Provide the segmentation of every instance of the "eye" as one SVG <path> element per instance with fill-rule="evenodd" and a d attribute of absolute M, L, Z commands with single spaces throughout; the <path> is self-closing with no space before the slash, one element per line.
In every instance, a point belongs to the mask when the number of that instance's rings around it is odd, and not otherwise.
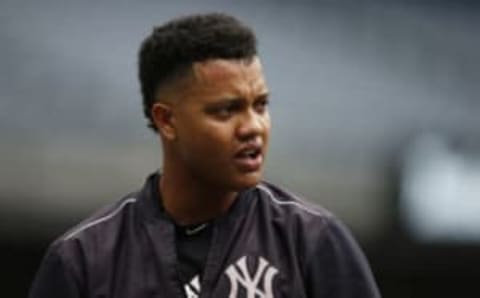
<path fill-rule="evenodd" d="M 238 111 L 241 109 L 241 105 L 237 102 L 228 102 L 221 105 L 214 107 L 211 111 L 212 114 L 217 117 L 221 119 L 227 119 L 233 115 Z"/>
<path fill-rule="evenodd" d="M 262 97 L 256 100 L 254 104 L 254 107 L 257 112 L 261 114 L 265 113 L 269 104 L 269 101 L 267 97 L 265 96 L 266 97 Z"/>
<path fill-rule="evenodd" d="M 224 118 L 228 117 L 233 114 L 234 110 L 235 109 L 231 106 L 224 106 L 226 107 L 222 107 L 218 108 L 216 112 L 217 116 Z"/>

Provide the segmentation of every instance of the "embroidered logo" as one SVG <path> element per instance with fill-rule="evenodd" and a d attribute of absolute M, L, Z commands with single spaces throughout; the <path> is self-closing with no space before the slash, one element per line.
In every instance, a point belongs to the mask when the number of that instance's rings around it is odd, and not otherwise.
<path fill-rule="evenodd" d="M 187 298 L 198 298 L 200 294 L 201 289 L 199 275 L 196 275 L 190 282 L 184 285 L 184 290 Z"/>
<path fill-rule="evenodd" d="M 268 261 L 261 257 L 258 258 L 257 267 L 252 276 L 249 271 L 247 265 L 247 257 L 246 256 L 239 258 L 236 263 L 229 266 L 225 272 L 229 279 L 230 283 L 230 293 L 228 298 L 238 298 L 239 286 L 241 285 L 245 290 L 247 298 L 274 298 L 272 286 L 274 276 L 278 273 L 277 269 L 268 263 Z M 262 287 L 260 289 L 260 283 L 263 279 Z"/>

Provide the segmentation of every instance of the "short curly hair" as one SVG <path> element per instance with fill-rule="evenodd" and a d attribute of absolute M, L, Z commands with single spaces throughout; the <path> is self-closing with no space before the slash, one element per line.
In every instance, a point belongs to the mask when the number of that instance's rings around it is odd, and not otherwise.
<path fill-rule="evenodd" d="M 139 51 L 139 60 L 138 65 L 139 77 L 143 99 L 143 110 L 148 122 L 148 127 L 157 131 L 151 116 L 151 108 L 156 100 L 156 93 L 158 87 L 185 73 L 190 70 L 194 62 L 200 62 L 210 59 L 250 59 L 257 54 L 257 43 L 255 34 L 250 28 L 232 16 L 221 13 L 209 13 L 192 15 L 176 18 L 161 26 L 154 28 L 152 32 L 143 42 Z"/>

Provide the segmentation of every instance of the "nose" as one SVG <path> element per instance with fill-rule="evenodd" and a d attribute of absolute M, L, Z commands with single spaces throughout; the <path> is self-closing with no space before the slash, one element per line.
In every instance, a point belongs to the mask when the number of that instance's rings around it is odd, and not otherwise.
<path fill-rule="evenodd" d="M 268 124 L 267 115 L 263 114 L 259 114 L 253 110 L 250 110 L 245 112 L 243 116 L 239 120 L 237 128 L 237 135 L 240 141 L 247 141 L 255 138 L 263 134 L 267 128 Z"/>

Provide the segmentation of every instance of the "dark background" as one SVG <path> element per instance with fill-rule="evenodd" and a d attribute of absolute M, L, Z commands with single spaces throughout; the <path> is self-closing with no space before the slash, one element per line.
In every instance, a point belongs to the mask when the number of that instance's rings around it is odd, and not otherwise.
<path fill-rule="evenodd" d="M 142 114 L 136 72 L 136 56 L 139 44 L 154 26 L 176 16 L 193 12 L 222 11 L 236 15 L 254 28 L 258 34 L 261 56 L 272 94 L 273 135 L 267 169 L 267 180 L 280 184 L 333 211 L 350 227 L 366 252 L 384 297 L 480 297 L 477 285 L 480 271 L 480 226 L 471 215 L 480 210 L 480 125 L 480 38 L 480 7 L 476 1 L 240 1 L 80 1 L 0 1 L 0 241 L 2 297 L 24 297 L 47 245 L 61 233 L 97 208 L 140 186 L 147 174 L 162 166 L 157 137 L 146 129 Z M 431 140 L 425 155 L 407 155 L 419 143 Z M 450 222 L 434 221 L 432 235 L 421 225 L 431 218 Z M 432 156 L 437 156 L 429 173 L 424 164 Z M 412 171 L 406 171 L 406 164 L 421 165 Z M 435 226 L 445 233 L 436 237 Z M 471 220 L 459 223 L 458 218 Z"/>

